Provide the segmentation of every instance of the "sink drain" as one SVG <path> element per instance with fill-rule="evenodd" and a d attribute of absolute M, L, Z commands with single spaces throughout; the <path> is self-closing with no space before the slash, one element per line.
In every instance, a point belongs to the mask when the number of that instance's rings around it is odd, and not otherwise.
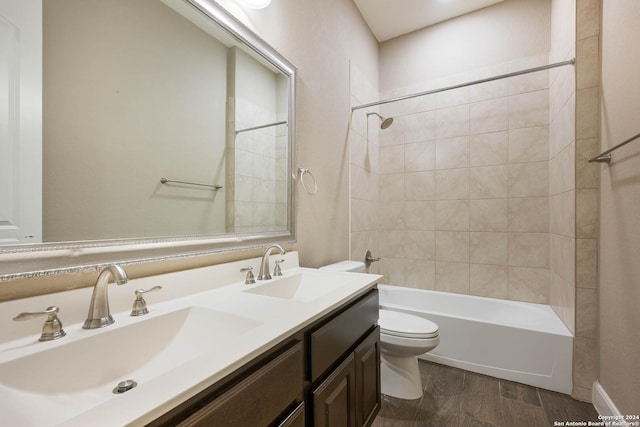
<path fill-rule="evenodd" d="M 121 382 L 113 389 L 113 393 L 116 394 L 121 394 L 126 392 L 137 386 L 137 382 L 134 381 L 129 379 Z"/>

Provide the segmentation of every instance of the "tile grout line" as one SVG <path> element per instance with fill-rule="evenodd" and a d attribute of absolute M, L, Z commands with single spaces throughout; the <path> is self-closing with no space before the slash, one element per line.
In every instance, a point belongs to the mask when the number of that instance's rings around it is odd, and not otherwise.
<path fill-rule="evenodd" d="M 542 410 L 548 423 L 553 423 L 554 420 L 551 420 L 545 404 L 544 400 L 543 400 L 538 387 L 535 388 L 536 392 L 536 396 L 537 395 L 541 405 Z M 561 420 L 556 420 L 559 421 Z"/>

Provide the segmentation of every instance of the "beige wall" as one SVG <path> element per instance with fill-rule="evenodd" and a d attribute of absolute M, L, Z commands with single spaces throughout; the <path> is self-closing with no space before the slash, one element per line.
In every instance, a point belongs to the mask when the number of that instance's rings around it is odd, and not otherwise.
<path fill-rule="evenodd" d="M 640 141 L 636 141 L 614 153 L 611 166 L 601 166 L 601 207 L 599 265 L 600 279 L 599 381 L 622 414 L 637 414 L 640 410 L 640 309 L 640 265 L 638 258 L 640 247 Z M 635 1 L 602 1 L 602 53 L 601 128 L 602 150 L 609 148 L 640 132 L 637 113 L 640 109 L 640 85 L 637 78 L 640 67 L 640 52 L 637 44 L 640 39 L 640 9 Z"/>
<path fill-rule="evenodd" d="M 380 50 L 380 90 L 383 92 L 431 79 L 447 76 L 542 53 L 548 53 L 550 36 L 549 30 L 550 8 L 550 0 L 509 0 L 451 20 L 382 43 Z"/>

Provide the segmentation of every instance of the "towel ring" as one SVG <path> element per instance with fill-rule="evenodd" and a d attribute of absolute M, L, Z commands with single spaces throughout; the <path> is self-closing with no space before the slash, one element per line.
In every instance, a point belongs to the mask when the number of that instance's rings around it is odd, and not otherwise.
<path fill-rule="evenodd" d="M 298 168 L 297 170 L 297 174 L 299 178 L 301 184 L 304 189 L 308 194 L 313 195 L 317 194 L 318 190 L 318 187 L 316 179 L 309 169 L 303 168 Z M 313 182 L 313 189 L 311 192 L 307 187 L 307 186 L 304 181 L 304 175 L 307 174 L 312 178 Z"/>

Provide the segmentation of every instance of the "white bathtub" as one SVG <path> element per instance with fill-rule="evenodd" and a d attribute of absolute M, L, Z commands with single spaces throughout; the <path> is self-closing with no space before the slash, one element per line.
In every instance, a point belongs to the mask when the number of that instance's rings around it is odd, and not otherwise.
<path fill-rule="evenodd" d="M 563 393 L 570 394 L 572 390 L 572 358 L 573 336 L 551 308 L 546 305 L 519 302 L 385 285 L 379 285 L 380 307 L 396 310 L 426 318 L 438 324 L 441 341 L 438 347 L 419 357 L 422 359 Z"/>

